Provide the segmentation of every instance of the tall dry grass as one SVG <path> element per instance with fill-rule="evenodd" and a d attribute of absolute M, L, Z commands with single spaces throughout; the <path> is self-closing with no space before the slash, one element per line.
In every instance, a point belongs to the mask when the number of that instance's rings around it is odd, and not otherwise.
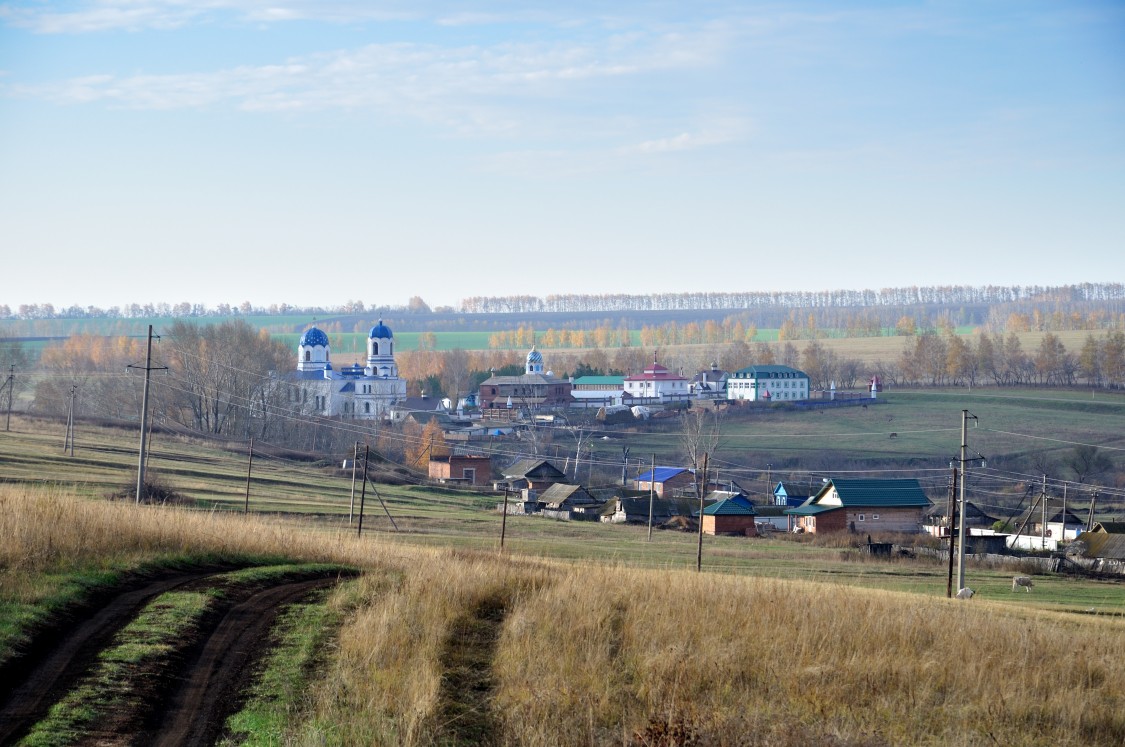
<path fill-rule="evenodd" d="M 303 743 L 407 745 L 447 743 L 457 726 L 442 720 L 439 698 L 443 675 L 447 674 L 447 647 L 462 644 L 454 637 L 457 622 L 484 606 L 495 603 L 508 609 L 522 607 L 550 577 L 548 566 L 532 561 L 502 558 L 475 552 L 445 553 L 391 574 L 369 575 L 360 581 L 364 602 L 340 631 L 338 656 L 318 688 L 316 715 L 302 736 Z"/>
<path fill-rule="evenodd" d="M 979 745 L 1116 745 L 1125 742 L 1125 624 L 1121 620 L 1038 612 L 975 600 L 964 602 L 806 582 L 559 563 L 485 553 L 415 548 L 388 541 L 311 531 L 291 522 L 81 500 L 51 489 L 0 486 L 0 601 L 38 594 L 36 582 L 75 567 L 127 567 L 160 558 L 256 556 L 354 564 L 370 571 L 334 603 L 347 605 L 346 619 L 312 696 L 309 719 L 287 741 L 300 744 L 463 744 L 449 718 L 450 649 L 471 644 L 461 636 L 466 618 L 497 604 L 507 613 L 495 626 L 498 637 L 477 664 L 495 687 L 482 705 L 496 743 L 514 745 L 669 744 L 669 735 L 691 744 Z"/>
<path fill-rule="evenodd" d="M 508 618 L 497 659 L 498 710 L 504 714 L 508 743 L 528 745 L 629 743 L 638 736 L 653 739 L 675 727 L 695 735 L 698 744 L 995 744 L 1014 745 L 1121 744 L 1125 739 L 1125 629 L 1120 621 L 1076 621 L 993 606 L 801 582 L 614 569 L 600 575 L 598 584 L 579 571 L 529 599 Z"/>

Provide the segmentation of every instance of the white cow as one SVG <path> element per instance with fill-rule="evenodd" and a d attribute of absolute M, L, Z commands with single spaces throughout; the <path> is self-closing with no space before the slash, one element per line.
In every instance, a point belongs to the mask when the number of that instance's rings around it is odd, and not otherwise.
<path fill-rule="evenodd" d="M 1012 591 L 1016 591 L 1019 587 L 1023 587 L 1029 594 L 1031 588 L 1034 584 L 1032 578 L 1028 576 L 1014 576 L 1012 582 Z"/>

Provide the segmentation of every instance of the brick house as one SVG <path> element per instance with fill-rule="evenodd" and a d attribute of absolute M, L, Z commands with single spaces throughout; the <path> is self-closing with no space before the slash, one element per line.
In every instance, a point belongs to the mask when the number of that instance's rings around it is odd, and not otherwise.
<path fill-rule="evenodd" d="M 647 491 L 653 489 L 656 495 L 660 497 L 671 497 L 675 489 L 691 487 L 695 479 L 693 471 L 687 469 L 675 467 L 657 467 L 653 470 L 649 470 L 633 479 L 633 489 L 641 491 Z"/>
<path fill-rule="evenodd" d="M 428 474 L 430 478 L 443 482 L 454 482 L 476 486 L 489 485 L 491 477 L 491 459 L 487 456 L 451 455 L 444 457 L 435 457 L 430 459 L 428 467 Z"/>
<path fill-rule="evenodd" d="M 932 505 L 916 479 L 834 479 L 826 481 L 821 489 L 800 506 L 784 510 L 793 519 L 793 531 L 815 533 L 844 531 L 861 532 L 922 532 L 923 517 Z"/>
<path fill-rule="evenodd" d="M 735 497 L 717 501 L 705 507 L 703 511 L 702 522 L 702 533 L 714 535 L 721 534 L 736 534 L 748 536 L 758 536 L 755 523 L 756 513 L 753 504 L 747 499 L 743 497 Z"/>

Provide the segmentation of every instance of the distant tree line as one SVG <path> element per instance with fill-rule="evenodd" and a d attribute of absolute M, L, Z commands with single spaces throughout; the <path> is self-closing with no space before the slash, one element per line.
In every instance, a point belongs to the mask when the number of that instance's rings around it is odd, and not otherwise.
<path fill-rule="evenodd" d="M 1040 302 L 1125 301 L 1125 283 L 1087 283 L 1076 285 L 1054 286 L 919 286 L 866 290 L 653 293 L 649 294 L 572 294 L 550 295 L 545 298 L 527 295 L 492 297 L 470 297 L 460 302 L 463 313 L 500 313 L 563 312 L 698 309 L 732 310 L 781 307 L 806 309 L 829 308 L 984 305 L 991 305 L 1029 301 Z"/>

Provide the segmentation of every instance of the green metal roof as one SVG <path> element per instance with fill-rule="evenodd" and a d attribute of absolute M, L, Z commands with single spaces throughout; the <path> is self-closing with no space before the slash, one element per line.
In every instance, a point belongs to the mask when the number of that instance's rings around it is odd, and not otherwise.
<path fill-rule="evenodd" d="M 575 386 L 587 386 L 606 385 L 623 386 L 625 376 L 604 375 L 600 376 L 594 375 L 589 375 L 575 378 L 574 383 Z"/>
<path fill-rule="evenodd" d="M 834 486 L 844 507 L 928 507 L 932 503 L 926 496 L 917 479 L 908 478 L 904 479 L 834 479 L 820 491 L 814 499 L 814 503 L 828 493 L 829 486 Z"/>
<path fill-rule="evenodd" d="M 838 506 L 810 504 L 811 505 L 804 505 L 792 508 L 785 509 L 784 513 L 788 515 L 811 516 L 829 512 L 830 511 L 842 509 L 844 507 Z"/>
<path fill-rule="evenodd" d="M 791 367 L 782 365 L 755 365 L 740 369 L 733 374 L 733 378 L 772 378 L 807 379 L 809 378 L 807 374 Z"/>
<path fill-rule="evenodd" d="M 705 507 L 703 513 L 707 515 L 756 515 L 754 507 L 750 502 L 745 499 L 733 498 L 720 500 Z"/>

